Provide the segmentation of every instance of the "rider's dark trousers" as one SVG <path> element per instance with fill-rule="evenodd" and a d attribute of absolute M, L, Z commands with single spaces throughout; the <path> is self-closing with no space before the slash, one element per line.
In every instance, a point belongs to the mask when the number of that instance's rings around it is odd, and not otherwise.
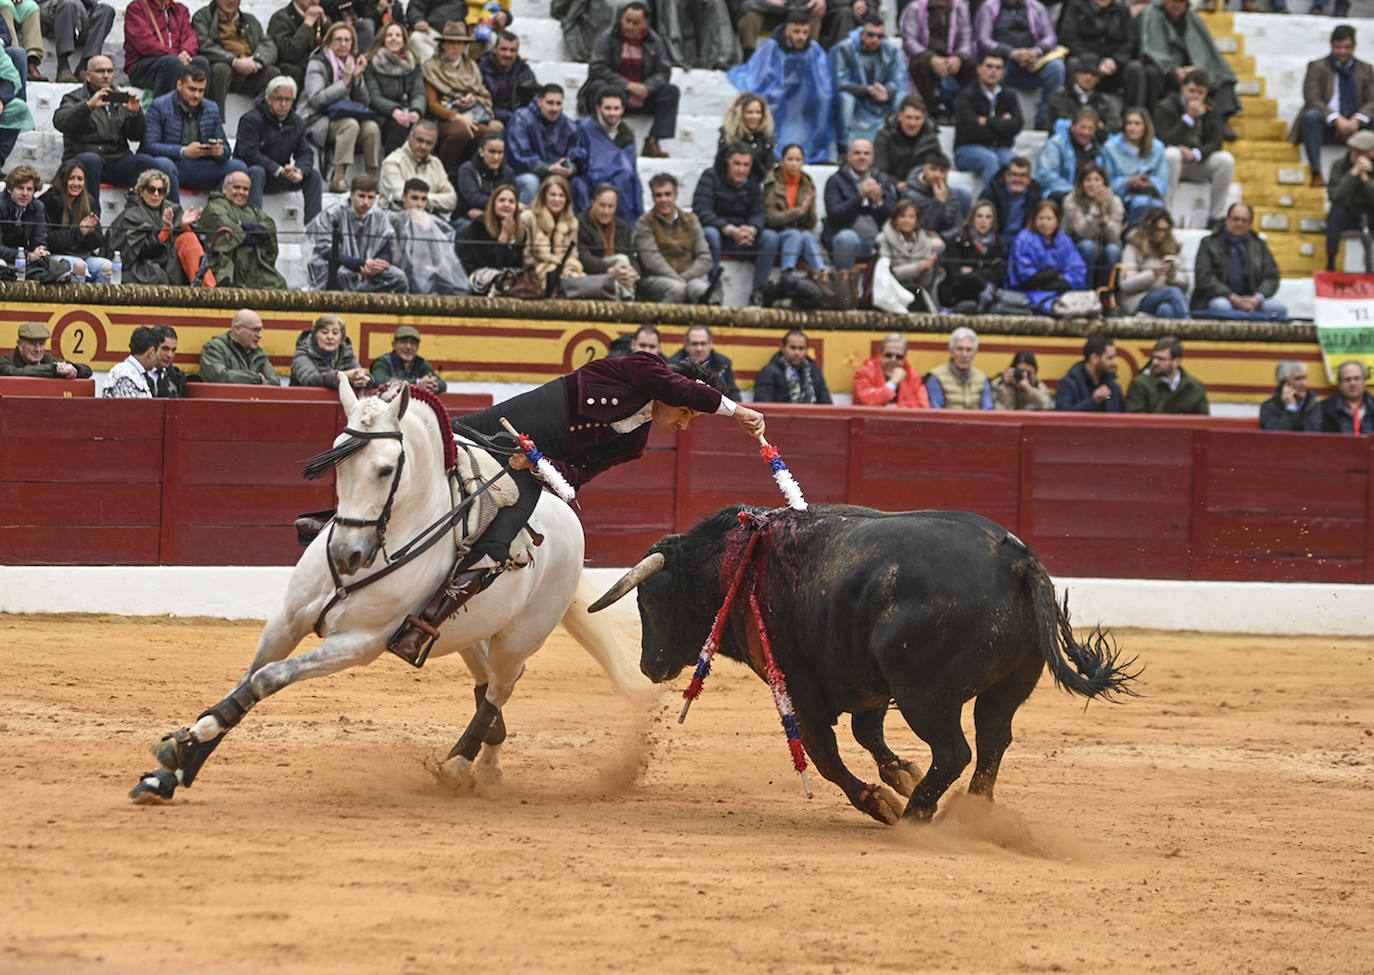
<path fill-rule="evenodd" d="M 565 454 L 568 413 L 564 380 L 559 378 L 485 410 L 452 421 L 456 432 L 463 435 L 463 427 L 489 437 L 506 433 L 499 420 L 504 417 L 519 431 L 530 436 L 542 453 L 556 459 Z M 531 470 L 511 471 L 510 476 L 519 489 L 517 504 L 501 509 L 463 562 L 463 567 L 473 564 L 486 554 L 499 564 L 508 560 L 511 543 L 532 514 L 542 489 L 542 484 Z M 494 455 L 502 464 L 507 460 L 504 456 Z"/>

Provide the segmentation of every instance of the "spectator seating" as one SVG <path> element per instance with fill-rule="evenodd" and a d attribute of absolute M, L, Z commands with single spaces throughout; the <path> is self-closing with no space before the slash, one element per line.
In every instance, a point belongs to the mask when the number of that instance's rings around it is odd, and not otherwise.
<path fill-rule="evenodd" d="M 1301 82 L 1307 61 L 1326 51 L 1333 17 L 1221 13 L 1203 15 L 1222 49 L 1236 67 L 1244 112 L 1232 122 L 1241 139 L 1229 146 L 1239 161 L 1231 197 L 1243 195 L 1256 208 L 1257 228 L 1263 232 L 1286 277 L 1280 296 L 1297 315 L 1310 314 L 1312 306 L 1309 272 L 1324 265 L 1324 191 L 1308 187 L 1308 173 L 1299 149 L 1286 142 L 1287 126 L 1301 105 Z M 713 161 L 722 110 L 736 92 L 721 72 L 674 70 L 674 81 L 683 91 L 677 136 L 665 145 L 672 158 L 640 161 L 640 173 L 648 200 L 647 179 L 658 170 L 674 173 L 681 182 L 680 199 L 689 204 L 698 174 Z M 567 61 L 560 24 L 548 15 L 548 0 L 513 0 L 514 30 L 522 37 L 522 49 L 541 81 L 556 81 L 568 89 L 568 109 L 575 114 L 574 94 L 587 73 L 585 64 Z M 35 131 L 21 135 L 12 162 L 32 165 L 47 179 L 55 172 L 61 157 L 61 135 L 51 128 L 51 117 L 68 86 L 31 82 L 28 97 L 38 125 Z M 303 286 L 306 247 L 299 196 L 268 196 L 266 206 L 278 223 L 283 271 L 292 287 Z M 1181 230 L 1200 227 L 1205 209 L 1204 187 L 1183 184 L 1174 215 Z M 726 262 L 726 301 L 743 304 L 750 285 L 745 270 Z M 120 11 L 105 46 L 123 77 L 123 15 Z M 244 95 L 228 96 L 226 126 L 232 135 L 249 101 Z M 266 22 L 281 3 L 277 0 L 246 0 L 242 8 Z M 1022 132 L 1015 149 L 1032 158 L 1044 140 L 1043 132 Z M 123 207 L 124 191 L 106 187 L 101 193 L 108 221 Z M 951 182 L 979 190 L 977 177 L 952 171 Z M 627 120 L 642 142 L 651 120 L 635 116 Z M 1357 247 L 1349 247 L 1342 266 L 1353 269 L 1363 264 Z M 811 166 L 810 175 L 822 187 L 834 167 Z M 1374 0 L 1356 0 L 1351 14 L 1374 14 Z M 942 148 L 952 156 L 953 130 L 949 125 L 942 132 Z M 205 195 L 185 192 L 183 206 L 203 206 Z M 1328 147 L 1323 154 L 1326 169 L 1340 152 L 1339 147 Z M 1362 36 L 1356 53 L 1366 55 L 1374 38 Z M 51 53 L 41 67 L 50 78 L 56 73 Z M 883 4 L 890 21 L 895 23 L 895 3 Z M 1033 98 L 1022 92 L 1023 108 L 1033 109 Z"/>

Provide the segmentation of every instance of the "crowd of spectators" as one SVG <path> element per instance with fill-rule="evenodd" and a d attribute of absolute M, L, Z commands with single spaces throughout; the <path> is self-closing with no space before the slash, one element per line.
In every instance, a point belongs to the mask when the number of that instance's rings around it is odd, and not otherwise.
<path fill-rule="evenodd" d="M 1084 341 L 1081 359 L 1051 386 L 1040 374 L 1036 354 L 1030 349 L 1016 350 L 1007 366 L 986 371 L 977 362 L 980 338 L 972 328 L 958 327 L 950 334 L 948 359 L 922 377 L 909 361 L 907 337 L 895 332 L 880 340 L 878 352 L 853 372 L 852 398 L 855 405 L 915 409 L 1018 410 L 1204 415 L 1212 412 L 1205 384 L 1183 367 L 1184 345 L 1177 337 L 1165 336 L 1154 342 L 1148 365 L 1133 376 L 1125 393 L 1117 379 L 1117 352 L 1112 338 L 1097 332 Z M 337 389 L 344 383 L 360 391 L 399 379 L 442 394 L 449 386 L 434 366 L 418 354 L 422 335 L 413 325 L 400 325 L 392 335 L 391 350 L 364 367 L 339 315 L 325 312 L 296 337 L 288 385 Z M 1337 366 L 1337 389 L 1323 400 L 1309 389 L 1306 366 L 1291 359 L 1277 364 L 1275 393 L 1260 407 L 1260 429 L 1374 435 L 1374 397 L 1367 389 L 1369 371 L 1358 359 Z M 186 397 L 188 377 L 174 364 L 178 334 L 169 324 L 135 328 L 130 335 L 129 355 L 110 370 L 100 394 L 108 398 Z M 245 307 L 234 314 L 227 330 L 208 339 L 201 348 L 199 373 L 188 378 L 197 382 L 279 386 L 281 382 L 262 343 L 264 325 L 259 313 Z M 812 356 L 806 331 L 794 327 L 783 335 L 778 352 L 754 375 L 753 402 L 830 405 L 834 402 L 822 368 Z M 52 333 L 38 322 L 21 324 L 14 349 L 0 359 L 0 376 L 86 380 L 93 375 L 88 365 L 63 361 L 46 348 Z M 721 378 L 729 397 L 742 400 L 731 359 L 716 349 L 708 325 L 689 326 L 671 360 L 693 359 Z M 664 356 L 661 333 L 654 325 L 645 325 L 611 343 L 610 356 L 642 351 Z M 426 214 L 422 200 L 410 208 Z"/>
<path fill-rule="evenodd" d="M 600 24 L 580 5 L 563 5 L 586 36 L 587 79 L 575 94 L 579 119 L 565 117 L 563 87 L 539 82 L 504 11 L 482 14 L 455 0 L 339 5 L 291 0 L 263 24 L 234 0 L 213 0 L 192 13 L 180 0 L 142 0 L 125 12 L 125 74 L 154 97 L 118 87 L 112 60 L 99 53 L 114 15 L 107 4 L 52 0 L 35 16 L 0 18 L 28 64 L 0 57 L 0 161 L 32 118 L 22 97 L 5 97 L 41 76 L 42 32 L 58 37 L 58 81 L 74 84 L 52 119 L 64 140 L 62 170 L 30 219 L 18 204 L 12 172 L 0 205 L 0 258 L 54 254 L 39 279 L 108 282 L 115 256 L 130 281 L 279 287 L 277 227 L 262 209 L 265 194 L 301 194 L 311 288 L 719 302 L 722 259 L 752 263 L 751 305 L 797 295 L 769 281 L 841 272 L 859 296 L 866 273 L 897 308 L 1058 314 L 1092 308 L 1065 292 L 1098 292 L 1105 308 L 1154 315 L 1284 319 L 1276 264 L 1244 205 L 1226 206 L 1236 159 L 1224 148 L 1238 104 L 1233 73 L 1204 23 L 1184 0 L 1065 0 L 1054 19 L 1042 0 L 911 0 L 889 26 L 875 3 L 739 5 L 736 41 L 721 40 L 719 0 L 655 24 L 649 5 L 631 0 Z M 1343 233 L 1373 217 L 1374 68 L 1355 58 L 1355 29 L 1343 23 L 1332 32 L 1330 54 L 1311 63 L 1294 129 L 1332 203 L 1327 252 L 1333 261 Z M 710 59 L 741 92 L 723 113 L 715 162 L 696 179 L 689 215 L 667 199 L 670 176 L 654 177 L 666 200 L 643 201 L 638 160 L 668 156 L 681 98 L 670 69 L 685 50 Z M 1178 267 L 1173 203 L 1181 180 L 1209 186 L 1209 230 L 1193 269 Z M 100 184 L 130 187 L 127 226 L 101 224 Z M 231 139 L 222 122 L 229 92 L 254 98 Z M 949 184 L 951 168 L 977 175 L 994 222 L 966 188 Z M 1048 133 L 1033 160 L 1016 154 L 1016 137 L 1029 126 Z M 1322 142 L 1348 145 L 1328 180 L 1318 169 Z M 179 211 L 182 188 L 212 194 L 205 213 Z M 818 187 L 802 165 L 833 159 L 838 168 Z M 642 146 L 624 120 L 632 114 L 653 118 Z M 504 185 L 515 188 L 515 213 L 493 200 Z M 953 126 L 953 159 L 940 150 L 940 126 Z M 1036 92 L 1030 119 L 1012 88 Z M 593 217 L 599 202 L 614 199 L 614 219 Z M 1140 235 L 1147 216 L 1171 229 Z"/>

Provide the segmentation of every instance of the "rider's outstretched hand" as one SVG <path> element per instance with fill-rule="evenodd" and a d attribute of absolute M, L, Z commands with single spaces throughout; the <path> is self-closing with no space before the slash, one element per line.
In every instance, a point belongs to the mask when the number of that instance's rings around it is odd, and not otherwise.
<path fill-rule="evenodd" d="M 763 438 L 765 430 L 765 422 L 762 414 L 741 404 L 737 404 L 734 414 L 735 419 L 746 433 L 757 440 Z"/>

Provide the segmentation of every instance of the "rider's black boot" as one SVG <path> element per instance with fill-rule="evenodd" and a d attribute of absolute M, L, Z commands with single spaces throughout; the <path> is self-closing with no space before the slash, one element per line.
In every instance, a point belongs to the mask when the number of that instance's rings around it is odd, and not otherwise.
<path fill-rule="evenodd" d="M 439 633 L 438 627 L 481 590 L 482 584 L 490 570 L 486 568 L 462 570 L 452 575 L 434 596 L 428 606 L 418 615 L 408 615 L 405 622 L 388 642 L 387 649 L 417 668 L 423 665 Z"/>

